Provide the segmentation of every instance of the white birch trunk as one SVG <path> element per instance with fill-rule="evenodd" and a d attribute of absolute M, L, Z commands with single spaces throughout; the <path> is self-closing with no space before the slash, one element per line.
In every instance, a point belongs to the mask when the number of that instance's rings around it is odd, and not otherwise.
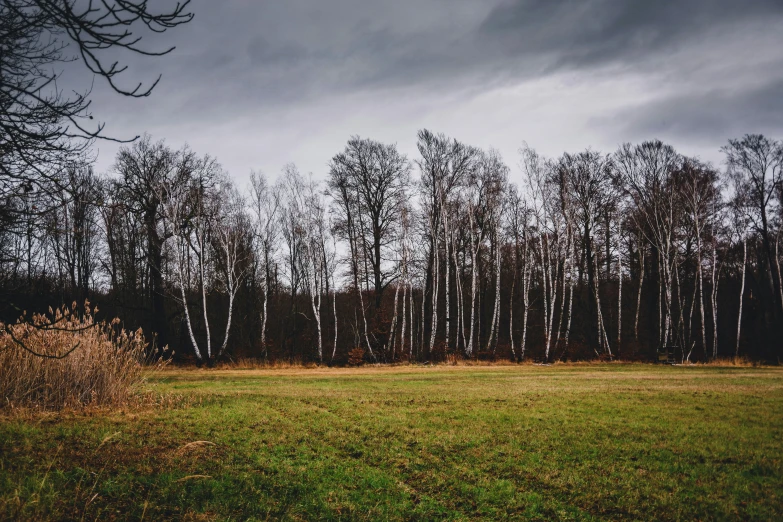
<path fill-rule="evenodd" d="M 775 255 L 778 274 L 780 276 L 781 272 L 780 258 L 779 251 L 779 236 L 776 240 Z M 779 278 L 779 288 L 778 288 L 782 305 L 783 308 L 783 277 L 780 277 Z"/>
<path fill-rule="evenodd" d="M 739 297 L 739 306 L 737 326 L 737 334 L 735 352 L 735 357 L 738 357 L 739 352 L 741 328 L 743 305 L 743 299 L 745 284 L 745 279 L 747 259 L 747 239 L 743 238 L 743 261 L 741 275 L 741 287 Z"/>
<path fill-rule="evenodd" d="M 197 232 L 197 237 L 199 245 L 199 250 L 197 253 L 197 259 L 200 276 L 200 282 L 202 298 L 202 306 L 206 332 L 206 342 L 207 358 L 211 360 L 211 334 L 209 324 L 207 309 L 206 284 L 204 270 L 204 242 L 203 235 Z"/>
<path fill-rule="evenodd" d="M 497 230 L 494 234 L 495 238 L 495 285 L 496 289 L 495 296 L 490 334 L 487 345 L 487 350 L 488 352 L 491 348 L 494 354 L 496 349 L 497 343 L 499 316 L 500 298 L 500 245 Z"/>
<path fill-rule="evenodd" d="M 369 352 L 373 359 L 377 361 L 377 359 L 373 351 L 369 340 L 368 333 L 368 326 L 366 317 L 366 313 L 363 301 L 363 293 L 360 287 L 356 289 L 359 293 L 360 306 L 361 310 L 364 329 L 364 334 L 365 342 Z"/>
<path fill-rule="evenodd" d="M 570 265 L 569 288 L 569 297 L 568 308 L 567 323 L 565 332 L 564 343 L 564 350 L 567 350 L 569 342 L 571 324 L 572 316 L 573 300 L 574 288 L 574 261 L 572 257 Z M 575 255 L 575 252 L 572 252 L 572 255 Z"/>
<path fill-rule="evenodd" d="M 712 265 L 712 293 L 711 297 L 713 328 L 713 343 L 712 358 L 713 360 L 717 359 L 718 338 L 717 337 L 717 316 L 718 308 L 717 295 L 719 282 L 718 273 L 718 265 L 715 239 L 713 239 Z"/>
<path fill-rule="evenodd" d="M 395 290 L 394 304 L 394 308 L 393 317 L 390 329 L 389 338 L 391 357 L 391 361 L 394 361 L 395 352 L 396 332 L 397 323 L 398 317 L 398 301 L 400 284 L 397 284 Z"/>
<path fill-rule="evenodd" d="M 514 318 L 514 296 L 517 278 L 518 266 L 518 240 L 515 240 L 514 248 L 513 271 L 512 286 L 511 286 L 509 302 L 509 337 L 512 356 L 515 360 L 517 359 L 514 340 L 513 320 Z"/>
<path fill-rule="evenodd" d="M 569 279 L 567 276 L 567 271 L 571 257 L 570 254 L 572 246 L 572 236 L 569 225 L 567 231 L 565 255 L 563 259 L 562 281 L 561 288 L 561 304 L 558 319 L 558 326 L 555 344 L 555 349 L 557 349 L 563 336 L 563 329 L 565 322 L 565 318 L 567 287 Z"/>
<path fill-rule="evenodd" d="M 414 306 L 415 302 L 413 298 L 413 285 L 408 281 L 408 293 L 410 301 L 410 305 L 408 309 L 409 317 L 411 325 L 411 334 L 410 332 L 411 339 L 411 343 L 409 348 L 410 352 L 410 358 L 413 359 L 414 330 L 413 325 L 413 314 Z"/>
<path fill-rule="evenodd" d="M 623 278 L 622 251 L 621 253 L 622 245 L 622 237 L 618 235 L 618 304 L 617 308 L 618 312 L 617 326 L 618 324 L 617 334 L 616 349 L 619 355 L 621 350 L 622 330 L 622 290 Z"/>
<path fill-rule="evenodd" d="M 597 278 L 596 276 L 596 282 L 594 286 L 597 312 L 599 337 L 603 342 L 605 350 L 610 357 L 613 356 L 606 330 L 601 308 L 601 304 Z M 598 273 L 597 256 L 594 256 L 594 268 L 597 275 Z"/>
<path fill-rule="evenodd" d="M 520 347 L 520 359 L 524 359 L 526 347 L 526 338 L 528 322 L 529 308 L 529 292 L 530 280 L 532 276 L 531 260 L 528 250 L 528 242 L 526 238 L 525 243 L 525 267 L 523 271 L 523 322 L 522 335 Z"/>
<path fill-rule="evenodd" d="M 458 314 L 456 331 L 460 333 L 457 337 L 457 343 L 456 350 L 460 351 L 460 338 L 462 342 L 462 350 L 466 349 L 466 340 L 464 320 L 464 292 L 462 278 L 464 271 L 464 261 L 461 269 L 457 270 L 459 266 L 456 248 L 452 246 L 453 257 L 454 259 L 455 273 L 457 297 Z"/>
<path fill-rule="evenodd" d="M 431 337 L 430 335 L 429 347 L 430 353 L 433 350 L 436 338 L 438 323 L 438 300 L 440 276 L 440 269 L 439 256 L 436 236 L 436 240 L 434 244 L 434 258 L 433 283 L 432 306 Z"/>
<path fill-rule="evenodd" d="M 321 316 L 320 312 L 321 304 L 321 296 L 317 278 L 314 274 L 311 281 L 312 286 L 310 293 L 311 306 L 316 323 L 317 333 L 317 353 L 319 362 L 323 362 L 322 328 L 321 323 Z M 315 273 L 316 269 L 314 265 L 310 269 Z"/>
<path fill-rule="evenodd" d="M 470 330 L 470 335 L 466 351 L 466 355 L 470 358 L 473 354 L 473 344 L 475 336 L 475 316 L 477 285 L 477 268 L 478 246 L 473 228 L 472 219 L 471 222 L 471 259 L 472 263 L 471 272 L 471 295 Z"/>
<path fill-rule="evenodd" d="M 185 284 L 184 270 L 185 254 L 181 251 L 187 248 L 184 244 L 178 245 L 178 250 L 180 250 L 180 261 L 177 268 L 182 303 L 189 335 L 196 357 L 200 362 L 202 359 L 202 355 L 199 349 L 193 330 L 187 302 Z"/>
<path fill-rule="evenodd" d="M 268 313 L 268 285 L 267 276 L 265 272 L 262 291 L 263 291 L 262 311 L 261 331 L 260 335 L 262 348 L 266 355 L 266 348 L 265 335 Z"/>
<path fill-rule="evenodd" d="M 545 340 L 545 360 L 549 360 L 549 356 L 551 337 L 551 330 L 549 320 L 549 310 L 552 305 L 550 298 L 550 288 L 551 284 L 550 279 L 550 273 L 548 249 L 549 242 L 541 238 L 542 259 L 542 263 L 544 294 L 543 305 L 544 303 L 544 318 Z"/>
<path fill-rule="evenodd" d="M 444 258 L 445 266 L 445 349 L 449 350 L 450 332 L 450 324 L 451 320 L 450 311 L 450 272 L 451 262 L 449 254 L 449 244 L 450 242 L 449 233 L 445 216 L 444 217 L 444 242 L 445 254 Z"/>
<path fill-rule="evenodd" d="M 698 292 L 701 327 L 702 346 L 706 356 L 707 354 L 706 335 L 705 316 L 704 307 L 703 284 L 702 262 L 701 251 L 701 242 L 700 237 L 697 237 L 697 276 Z M 698 225 L 698 220 L 696 233 L 699 234 Z"/>
<path fill-rule="evenodd" d="M 333 350 L 331 359 L 333 361 L 336 355 L 337 348 L 338 342 L 338 334 L 337 311 L 336 303 L 337 291 L 334 289 L 332 299 L 333 306 L 334 328 L 334 337 Z"/>
<path fill-rule="evenodd" d="M 644 253 L 640 240 L 639 246 L 640 268 L 640 272 L 639 285 L 637 293 L 636 306 L 636 310 L 634 322 L 634 336 L 637 341 L 638 339 L 638 326 L 640 310 L 642 291 L 644 280 L 645 271 L 644 270 Z"/>
<path fill-rule="evenodd" d="M 403 284 L 402 309 L 401 331 L 400 338 L 400 352 L 401 356 L 404 356 L 405 350 L 405 337 L 406 333 L 407 311 L 406 307 L 407 293 L 408 286 L 406 281 Z"/>
<path fill-rule="evenodd" d="M 234 303 L 239 281 L 242 276 L 236 277 L 235 272 L 238 259 L 237 246 L 235 241 L 230 237 L 228 232 L 222 232 L 223 251 L 226 257 L 226 284 L 228 292 L 229 301 L 228 314 L 223 342 L 216 356 L 220 357 L 227 347 L 232 323 L 233 311 Z"/>

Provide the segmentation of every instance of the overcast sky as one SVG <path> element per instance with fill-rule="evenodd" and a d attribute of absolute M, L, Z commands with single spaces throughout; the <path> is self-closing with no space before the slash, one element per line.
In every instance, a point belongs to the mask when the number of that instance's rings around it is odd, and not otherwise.
<path fill-rule="evenodd" d="M 729 138 L 756 131 L 783 139 L 783 0 L 224 0 L 192 0 L 193 22 L 149 41 L 150 47 L 178 46 L 172 54 L 161 58 L 125 57 L 130 68 L 125 81 L 163 77 L 150 99 L 122 99 L 96 87 L 93 112 L 113 137 L 130 138 L 145 131 L 177 148 L 187 143 L 196 151 L 215 156 L 242 187 L 252 168 L 276 177 L 285 163 L 295 162 L 302 171 L 323 179 L 329 160 L 353 134 L 395 144 L 412 159 L 416 159 L 416 131 L 425 127 L 476 146 L 497 148 L 512 169 L 512 179 L 519 178 L 518 149 L 525 142 L 549 157 L 590 147 L 610 153 L 622 142 L 658 138 L 671 143 L 682 152 L 721 164 L 720 146 Z M 100 141 L 97 169 L 105 172 L 112 164 L 117 145 Z"/>

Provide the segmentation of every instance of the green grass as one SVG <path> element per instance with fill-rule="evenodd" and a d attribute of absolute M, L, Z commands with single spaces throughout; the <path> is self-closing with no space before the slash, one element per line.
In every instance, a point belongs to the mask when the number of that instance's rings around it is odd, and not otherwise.
<path fill-rule="evenodd" d="M 766 520 L 783 518 L 783 369 L 771 368 L 663 367 L 612 364 L 579 366 L 409 367 L 350 370 L 170 371 L 154 376 L 147 385 L 156 392 L 183 394 L 191 405 L 129 412 L 47 415 L 22 418 L 0 418 L 0 519 L 247 520 L 406 520 L 549 519 Z M 184 445 L 205 440 L 211 444 Z"/>

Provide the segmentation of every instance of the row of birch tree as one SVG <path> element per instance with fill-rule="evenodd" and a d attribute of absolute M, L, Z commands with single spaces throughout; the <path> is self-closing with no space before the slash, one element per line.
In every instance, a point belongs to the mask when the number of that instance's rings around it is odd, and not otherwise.
<path fill-rule="evenodd" d="M 742 355 L 775 360 L 783 343 L 783 290 L 780 269 L 783 210 L 783 143 L 757 134 L 726 142 L 720 166 L 683 155 L 659 140 L 623 145 L 610 154 L 590 149 L 547 159 L 525 144 L 509 165 L 497 151 L 478 148 L 424 129 L 418 133 L 417 156 L 409 158 L 394 145 L 354 136 L 329 162 L 327 172 L 304 175 L 291 163 L 274 179 L 253 172 L 248 187 L 238 187 L 213 158 L 144 137 L 120 150 L 111 173 L 99 177 L 85 163 L 64 167 L 54 189 L 21 191 L 9 206 L 22 217 L 2 231 L 2 286 L 52 300 L 93 298 L 154 333 L 157 346 L 172 345 L 178 354 L 203 362 L 238 356 L 305 359 L 319 362 L 437 360 L 452 357 L 528 360 L 647 358 L 664 349 L 684 362 Z"/>

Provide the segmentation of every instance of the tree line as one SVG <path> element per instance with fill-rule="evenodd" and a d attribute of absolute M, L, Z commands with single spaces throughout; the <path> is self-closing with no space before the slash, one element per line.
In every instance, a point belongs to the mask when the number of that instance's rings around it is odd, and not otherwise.
<path fill-rule="evenodd" d="M 450 357 L 552 360 L 599 358 L 648 359 L 664 348 L 684 362 L 738 356 L 777 361 L 783 342 L 783 297 L 779 243 L 783 213 L 783 143 L 758 134 L 726 142 L 720 168 L 684 155 L 658 140 L 624 145 L 609 155 L 592 149 L 548 159 L 525 145 L 518 153 L 519 186 L 509 181 L 510 169 L 496 151 L 478 148 L 424 129 L 418 133 L 418 157 L 408 158 L 393 145 L 353 136 L 331 160 L 322 182 L 288 164 L 274 180 L 253 172 L 248 186 L 238 186 L 214 158 L 144 136 L 120 149 L 109 172 L 99 175 L 81 155 L 31 185 L 5 194 L 1 215 L 0 291 L 9 297 L 3 311 L 6 322 L 19 312 L 90 299 L 103 312 L 152 334 L 157 350 L 168 344 L 177 357 L 207 364 L 222 358 L 252 357 L 338 363 L 360 360 L 380 362 L 441 360 Z"/>
<path fill-rule="evenodd" d="M 91 89 L 67 91 L 59 86 L 65 62 L 79 62 L 83 72 L 122 97 L 146 98 L 158 83 L 128 79 L 123 56 L 153 58 L 173 51 L 158 40 L 193 19 L 188 0 L 152 7 L 144 0 L 110 0 L 82 3 L 59 0 L 3 0 L 0 6 L 0 319 L 6 322 L 63 304 L 92 300 L 107 317 L 120 316 L 127 327 L 142 327 L 153 339 L 153 350 L 169 345 L 179 357 L 209 363 L 224 357 L 286 358 L 324 362 L 438 360 L 450 357 L 530 359 L 649 358 L 662 348 L 684 361 L 739 356 L 778 361 L 783 343 L 783 303 L 779 243 L 783 217 L 782 144 L 762 135 L 747 135 L 723 145 L 724 162 L 718 167 L 684 156 L 660 141 L 624 145 L 610 154 L 590 150 L 548 159 L 525 146 L 514 160 L 521 172 L 519 186 L 509 182 L 509 168 L 499 155 L 426 130 L 418 132 L 418 155 L 409 159 L 393 145 L 356 137 L 332 158 L 321 182 L 289 165 L 274 180 L 255 172 L 248 187 L 236 185 L 214 158 L 145 137 L 125 142 L 108 173 L 92 171 L 93 143 L 113 139 L 91 115 Z"/>

